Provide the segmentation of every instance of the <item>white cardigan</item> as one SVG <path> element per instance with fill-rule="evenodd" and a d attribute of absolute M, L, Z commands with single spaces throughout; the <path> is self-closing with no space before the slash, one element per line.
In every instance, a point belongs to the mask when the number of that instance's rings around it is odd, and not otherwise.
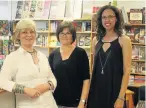
<path fill-rule="evenodd" d="M 44 84 L 45 83 L 49 80 L 53 82 L 55 89 L 57 84 L 57 83 L 55 78 L 50 68 L 47 57 L 42 53 L 38 51 L 37 50 L 37 55 L 39 59 L 39 61 L 38 65 L 35 65 L 33 61 L 32 56 L 21 47 L 19 49 L 13 52 L 7 56 L 2 67 L 0 75 L 0 88 L 2 88 L 10 92 L 12 92 L 12 89 L 15 83 L 24 85 L 27 87 L 33 88 L 40 84 Z M 16 108 L 57 108 L 57 106 L 52 94 L 52 91 L 48 90 L 48 91 L 41 95 L 40 97 L 33 99 L 29 97 L 24 94 L 16 94 Z"/>

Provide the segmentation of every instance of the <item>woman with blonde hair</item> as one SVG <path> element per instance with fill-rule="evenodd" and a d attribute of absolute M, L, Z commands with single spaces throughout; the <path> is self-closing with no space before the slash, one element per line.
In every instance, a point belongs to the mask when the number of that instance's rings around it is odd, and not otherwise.
<path fill-rule="evenodd" d="M 34 49 L 33 45 L 35 41 L 36 37 L 36 27 L 35 22 L 29 19 L 23 19 L 18 22 L 16 26 L 15 34 L 16 40 L 20 43 L 20 47 L 15 51 L 9 54 L 6 58 L 2 67 L 2 69 L 0 75 L 0 88 L 2 88 L 2 89 L 10 92 L 14 92 L 16 95 L 16 108 L 57 108 L 57 106 L 52 94 L 52 91 L 54 91 L 56 87 L 56 80 L 50 68 L 50 66 L 46 57 L 44 54 Z"/>

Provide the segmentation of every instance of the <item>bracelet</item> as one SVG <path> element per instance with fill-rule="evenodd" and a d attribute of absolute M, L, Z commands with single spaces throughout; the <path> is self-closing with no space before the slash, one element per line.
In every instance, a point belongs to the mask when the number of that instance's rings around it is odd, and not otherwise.
<path fill-rule="evenodd" d="M 123 101 L 125 101 L 125 98 L 121 97 L 119 97 L 117 98 Z"/>
<path fill-rule="evenodd" d="M 24 90 L 25 86 L 19 84 L 15 84 L 13 88 L 12 92 L 17 93 L 24 94 Z"/>
<path fill-rule="evenodd" d="M 84 103 L 86 103 L 86 100 L 84 99 L 79 100 Z"/>

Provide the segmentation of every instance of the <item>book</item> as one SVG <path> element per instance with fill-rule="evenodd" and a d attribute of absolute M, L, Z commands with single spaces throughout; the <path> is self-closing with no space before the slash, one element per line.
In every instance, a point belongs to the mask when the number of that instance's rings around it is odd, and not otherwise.
<path fill-rule="evenodd" d="M 134 45 L 132 47 L 132 59 L 135 60 L 139 60 L 139 50 L 138 46 Z"/>
<path fill-rule="evenodd" d="M 66 1 L 66 5 L 65 8 L 66 6 L 65 11 L 65 18 L 73 18 L 74 8 L 74 0 L 68 0 Z"/>
<path fill-rule="evenodd" d="M 76 30 L 76 32 L 82 32 L 82 22 L 76 21 L 74 21 L 73 24 L 75 26 Z"/>
<path fill-rule="evenodd" d="M 42 18 L 48 19 L 49 17 L 50 12 L 51 2 L 53 0 L 44 0 L 44 5 Z"/>
<path fill-rule="evenodd" d="M 24 2 L 23 10 L 22 14 L 22 18 L 29 18 L 30 11 L 31 1 L 32 0 L 27 0 L 25 1 Z"/>
<path fill-rule="evenodd" d="M 129 19 L 131 24 L 142 24 L 142 9 L 130 9 L 130 19 Z"/>
<path fill-rule="evenodd" d="M 10 28 L 8 20 L 0 20 L 0 36 L 7 36 L 9 32 Z"/>
<path fill-rule="evenodd" d="M 131 73 L 138 73 L 139 71 L 139 64 L 136 62 L 132 62 L 131 65 Z"/>
<path fill-rule="evenodd" d="M 139 59 L 141 60 L 145 60 L 145 46 L 140 46 L 139 49 Z"/>
<path fill-rule="evenodd" d="M 139 38 L 139 43 L 140 43 L 144 44 L 145 42 L 146 33 L 145 29 L 140 29 Z"/>
<path fill-rule="evenodd" d="M 58 40 L 57 40 L 56 36 L 51 36 L 50 43 L 49 41 L 49 46 L 57 46 L 58 44 L 57 45 Z"/>
<path fill-rule="evenodd" d="M 86 44 L 84 43 L 85 39 L 84 41 L 85 37 L 84 36 L 80 36 L 78 43 L 78 46 L 84 46 Z"/>
<path fill-rule="evenodd" d="M 145 24 L 146 24 L 146 7 L 143 7 L 142 10 L 142 23 Z"/>
<path fill-rule="evenodd" d="M 29 18 L 34 18 L 35 16 L 36 9 L 37 1 L 36 0 L 32 0 L 31 2 L 30 11 Z"/>
<path fill-rule="evenodd" d="M 143 74 L 146 74 L 146 68 L 145 63 L 139 63 L 139 72 Z"/>
<path fill-rule="evenodd" d="M 123 18 L 125 24 L 128 24 L 129 23 L 128 19 L 128 15 L 126 11 L 125 10 L 124 6 L 122 6 L 121 9 L 122 14 Z"/>
<path fill-rule="evenodd" d="M 44 4 L 44 0 L 39 1 L 41 0 L 37 0 L 36 7 L 35 16 L 33 16 L 37 19 L 38 18 L 42 18 L 43 14 Z"/>
<path fill-rule="evenodd" d="M 90 36 L 85 36 L 84 41 L 85 46 L 90 46 L 90 41 L 91 43 Z"/>
<path fill-rule="evenodd" d="M 17 19 L 21 19 L 22 17 L 23 9 L 24 1 L 18 1 L 17 3 L 16 16 L 15 18 Z"/>

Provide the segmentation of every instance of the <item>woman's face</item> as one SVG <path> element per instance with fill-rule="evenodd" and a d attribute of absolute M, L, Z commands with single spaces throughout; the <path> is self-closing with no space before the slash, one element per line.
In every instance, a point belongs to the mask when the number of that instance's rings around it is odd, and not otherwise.
<path fill-rule="evenodd" d="M 24 46 L 29 47 L 27 46 L 32 47 L 36 38 L 36 34 L 34 30 L 32 29 L 23 29 L 25 30 L 21 30 L 19 35 L 18 39 L 20 39 L 21 45 Z"/>
<path fill-rule="evenodd" d="M 110 9 L 105 9 L 103 12 L 101 18 L 102 16 L 101 20 L 102 18 L 102 23 L 103 27 L 107 30 L 110 30 L 114 29 L 116 21 L 117 21 L 114 11 Z"/>
<path fill-rule="evenodd" d="M 62 32 L 59 33 L 59 40 L 62 45 L 71 45 L 73 40 L 72 38 L 72 34 L 70 33 L 69 28 L 64 28 Z"/>

